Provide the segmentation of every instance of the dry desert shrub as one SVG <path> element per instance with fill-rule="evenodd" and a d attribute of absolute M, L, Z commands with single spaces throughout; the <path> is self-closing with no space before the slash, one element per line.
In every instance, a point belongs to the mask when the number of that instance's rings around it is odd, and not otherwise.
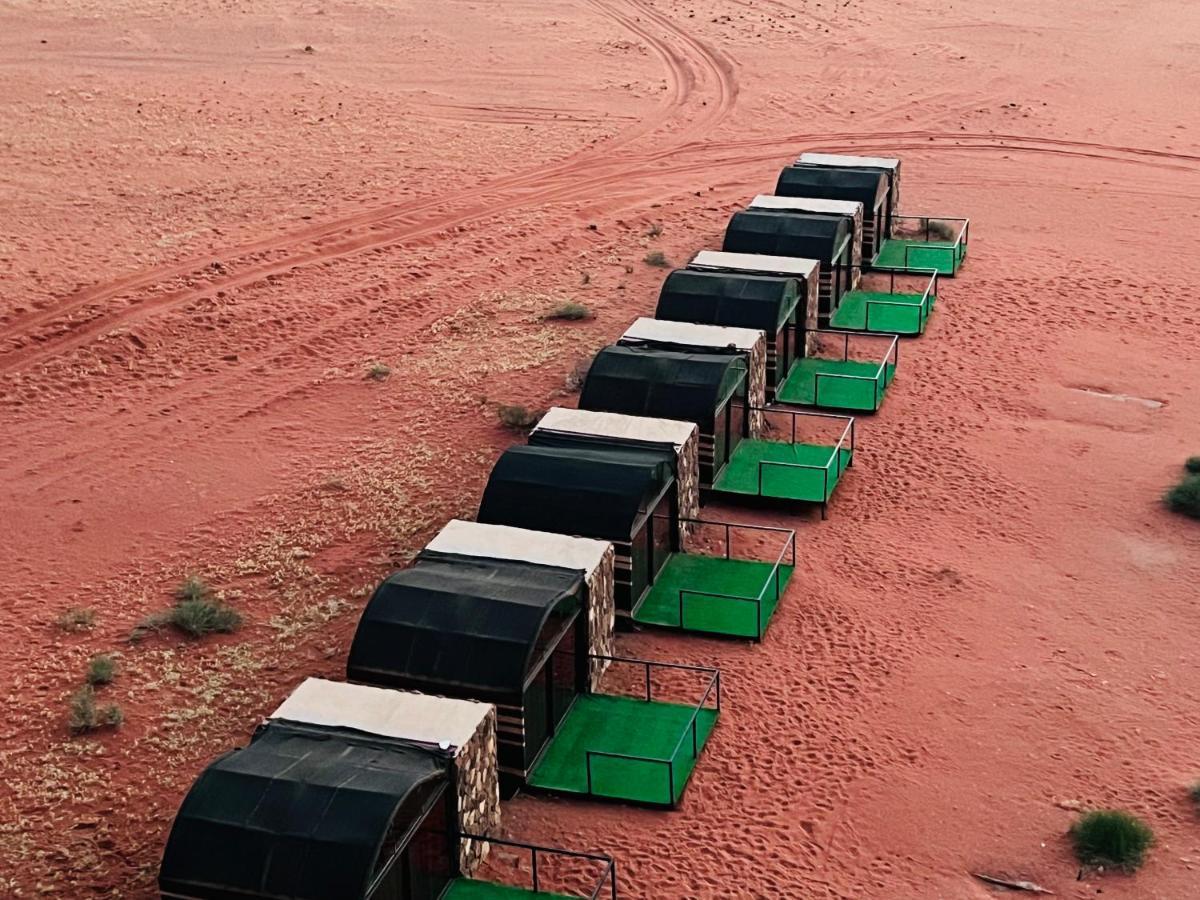
<path fill-rule="evenodd" d="M 116 658 L 110 654 L 100 654 L 93 657 L 89 662 L 86 674 L 86 680 L 89 685 L 102 685 L 111 683 L 115 676 L 117 667 Z"/>
<path fill-rule="evenodd" d="M 73 632 L 90 630 L 94 625 L 97 617 L 94 609 L 81 607 L 71 607 L 62 613 L 56 621 L 57 626 L 65 631 Z"/>
<path fill-rule="evenodd" d="M 115 704 L 100 706 L 96 704 L 94 687 L 87 683 L 70 697 L 67 726 L 73 735 L 81 734 L 108 727 L 119 727 L 123 721 L 123 714 L 119 706 Z"/>
<path fill-rule="evenodd" d="M 594 318 L 594 314 L 588 306 L 576 301 L 565 301 L 560 303 L 543 315 L 543 319 L 550 320 L 578 321 Z"/>
<path fill-rule="evenodd" d="M 522 405 L 500 405 L 497 410 L 498 419 L 503 426 L 513 431 L 527 431 L 537 424 L 543 413 L 530 410 Z"/>
<path fill-rule="evenodd" d="M 658 250 L 654 250 L 647 253 L 643 260 L 647 265 L 658 268 L 666 268 L 670 266 L 670 262 L 663 252 Z"/>

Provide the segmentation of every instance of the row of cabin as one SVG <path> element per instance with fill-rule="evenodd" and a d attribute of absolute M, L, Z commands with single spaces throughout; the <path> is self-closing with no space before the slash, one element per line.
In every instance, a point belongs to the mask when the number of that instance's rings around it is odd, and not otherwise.
<path fill-rule="evenodd" d="M 617 343 L 597 353 L 583 386 L 578 410 L 553 409 L 522 444 L 504 452 L 489 477 L 475 522 L 451 521 L 406 568 L 382 581 L 362 614 L 348 657 L 345 683 L 309 678 L 257 729 L 247 746 L 223 755 L 202 772 L 181 806 L 164 853 L 160 882 L 163 897 L 418 900 L 488 895 L 475 880 L 491 843 L 499 841 L 532 854 L 532 892 L 539 895 L 537 854 L 566 852 L 497 840 L 501 798 L 537 781 L 550 754 L 580 753 L 587 785 L 559 789 L 605 797 L 601 784 L 630 781 L 629 770 L 598 773 L 599 759 L 665 763 L 669 787 L 663 805 L 674 805 L 716 716 L 704 693 L 673 754 L 690 735 L 693 760 L 676 776 L 675 761 L 583 746 L 559 752 L 554 745 L 615 661 L 645 665 L 646 697 L 624 727 L 638 735 L 637 716 L 651 708 L 651 663 L 615 657 L 614 629 L 619 617 L 634 616 L 671 557 L 682 553 L 699 518 L 702 490 L 711 489 L 742 443 L 757 439 L 780 384 L 892 232 L 899 196 L 899 161 L 806 155 L 781 175 L 774 196 L 761 196 L 731 220 L 722 251 L 704 251 L 665 280 L 655 319 L 639 319 Z M 596 870 L 586 896 L 617 888 L 611 860 L 598 855 L 566 854 Z M 628 783 L 607 796 L 639 800 Z M 607 714 L 591 711 L 589 721 L 603 732 Z"/>

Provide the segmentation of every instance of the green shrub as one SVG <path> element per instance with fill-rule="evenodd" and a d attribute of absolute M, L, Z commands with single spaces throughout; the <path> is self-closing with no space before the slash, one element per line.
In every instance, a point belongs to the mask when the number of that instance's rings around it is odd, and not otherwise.
<path fill-rule="evenodd" d="M 188 575 L 174 591 L 173 595 L 177 602 L 208 599 L 213 592 L 202 579 L 195 575 Z"/>
<path fill-rule="evenodd" d="M 94 688 L 90 685 L 84 685 L 70 698 L 67 725 L 72 734 L 80 734 L 106 727 L 119 727 L 123 721 L 123 714 L 119 706 L 112 703 L 99 708 L 96 703 Z"/>
<path fill-rule="evenodd" d="M 93 657 L 89 662 L 85 680 L 91 685 L 102 685 L 110 683 L 115 676 L 117 667 L 116 658 L 110 654 L 101 654 Z"/>
<path fill-rule="evenodd" d="M 1188 475 L 1174 487 L 1165 494 L 1164 501 L 1170 510 L 1200 520 L 1200 475 Z"/>
<path fill-rule="evenodd" d="M 175 605 L 169 609 L 150 615 L 137 625 L 130 636 L 130 641 L 139 642 L 149 631 L 158 631 L 165 627 L 172 627 L 192 637 L 198 637 L 213 633 L 232 633 L 241 626 L 243 619 L 239 612 L 214 596 L 212 589 L 197 576 L 189 576 L 174 590 Z"/>
<path fill-rule="evenodd" d="M 373 361 L 366 366 L 366 374 L 369 379 L 380 381 L 384 380 L 390 376 L 392 369 L 386 364 L 379 361 Z"/>
<path fill-rule="evenodd" d="M 94 609 L 78 607 L 72 607 L 63 612 L 57 620 L 57 626 L 65 631 L 81 631 L 90 630 L 94 625 L 97 617 Z"/>
<path fill-rule="evenodd" d="M 671 263 L 662 251 L 656 250 L 647 253 L 643 261 L 648 265 L 659 268 L 664 268 L 669 267 Z"/>
<path fill-rule="evenodd" d="M 1195 474 L 1200 474 L 1200 456 L 1193 456 L 1185 461 L 1185 468 L 1188 473 Z"/>
<path fill-rule="evenodd" d="M 500 405 L 497 410 L 498 419 L 503 426 L 512 430 L 523 431 L 532 428 L 541 419 L 542 413 L 532 411 L 521 405 Z"/>
<path fill-rule="evenodd" d="M 179 603 L 168 613 L 167 623 L 190 636 L 198 637 L 213 633 L 232 633 L 240 627 L 243 621 L 240 613 L 222 602 L 207 600 L 186 600 Z"/>
<path fill-rule="evenodd" d="M 582 303 L 574 301 L 566 301 L 557 305 L 543 316 L 544 319 L 553 320 L 579 321 L 593 318 L 594 314 L 589 307 Z"/>
<path fill-rule="evenodd" d="M 1100 810 L 1087 813 L 1072 826 L 1070 834 L 1077 858 L 1084 864 L 1110 866 L 1132 872 L 1143 864 L 1147 852 L 1154 843 L 1154 835 L 1149 826 L 1129 813 L 1117 810 Z"/>

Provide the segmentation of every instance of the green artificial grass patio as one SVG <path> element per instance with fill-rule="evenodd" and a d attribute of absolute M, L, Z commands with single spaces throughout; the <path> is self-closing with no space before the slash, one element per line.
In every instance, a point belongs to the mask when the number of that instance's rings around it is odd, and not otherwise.
<path fill-rule="evenodd" d="M 588 795 L 587 760 L 588 751 L 630 755 L 647 759 L 592 756 L 592 795 L 647 804 L 669 806 L 677 803 L 695 766 L 690 723 L 695 712 L 697 748 L 702 748 L 717 721 L 716 708 L 696 710 L 694 706 L 646 701 L 630 697 L 599 694 L 579 695 L 527 781 L 531 787 L 551 791 Z"/>
<path fill-rule="evenodd" d="M 847 447 L 840 451 L 840 460 L 834 457 L 834 446 L 745 439 L 738 444 L 731 458 L 713 485 L 713 491 L 813 503 L 823 503 L 829 500 L 843 472 L 852 460 L 852 451 Z M 796 466 L 817 467 L 813 468 L 796 468 Z"/>
<path fill-rule="evenodd" d="M 923 333 L 934 306 L 935 296 L 930 294 L 927 303 L 923 303 L 924 293 L 893 293 L 855 290 L 843 296 L 840 306 L 831 317 L 830 326 L 839 329 L 908 335 L 918 335 Z"/>
<path fill-rule="evenodd" d="M 682 628 L 688 631 L 757 639 L 764 633 L 792 572 L 792 565 L 779 565 L 777 590 L 773 563 L 676 552 L 668 559 L 633 619 L 643 624 Z M 683 597 L 683 619 L 680 623 L 680 591 L 686 591 Z M 746 602 L 761 597 L 761 603 Z"/>
<path fill-rule="evenodd" d="M 453 881 L 442 895 L 441 900 L 523 900 L 539 900 L 571 900 L 570 895 L 528 890 L 481 880 L 458 878 Z"/>
<path fill-rule="evenodd" d="M 966 245 L 942 241 L 928 241 L 909 239 L 889 238 L 884 240 L 873 267 L 877 269 L 916 270 L 936 270 L 940 275 L 954 276 L 964 260 L 966 253 Z"/>
<path fill-rule="evenodd" d="M 779 403 L 834 409 L 876 412 L 882 403 L 886 390 L 895 376 L 895 365 L 888 362 L 880 373 L 880 363 L 810 357 L 796 361 L 787 379 L 775 392 Z M 833 378 L 821 377 L 818 391 L 818 376 L 826 375 L 854 376 L 850 378 Z"/>

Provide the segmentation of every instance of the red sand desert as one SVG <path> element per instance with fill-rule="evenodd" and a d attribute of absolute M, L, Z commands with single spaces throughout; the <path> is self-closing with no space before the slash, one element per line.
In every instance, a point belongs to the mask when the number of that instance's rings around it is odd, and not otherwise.
<path fill-rule="evenodd" d="M 802 566 L 761 646 L 648 633 L 620 637 L 627 653 L 723 667 L 726 712 L 677 813 L 522 796 L 505 808 L 509 835 L 615 855 L 628 898 L 978 898 L 994 896 L 970 871 L 1031 879 L 1067 898 L 1200 897 L 1200 823 L 1186 790 L 1200 775 L 1200 530 L 1159 503 L 1185 457 L 1199 452 L 1200 118 L 1200 5 L 1187 1 L 916 0 L 512 0 L 508 2 L 21 0 L 0 5 L 0 601 L 5 629 L 0 767 L 0 896 L 152 896 L 163 843 L 182 795 L 208 760 L 233 746 L 306 675 L 338 676 L 366 593 L 450 517 L 472 514 L 491 461 L 516 437 L 496 426 L 495 403 L 571 404 L 565 373 L 654 306 L 663 271 L 642 263 L 652 249 L 677 262 L 718 242 L 726 219 L 804 149 L 901 155 L 905 211 L 971 215 L 971 258 L 945 290 L 926 337 L 904 344 L 900 375 L 881 414 L 860 422 L 860 454 L 826 520 L 736 511 L 734 517 L 797 527 Z M 1159 843 L 1138 875 L 1078 873 L 1064 832 L 1084 806 L 1126 807 L 1152 823 Z M 241 633 L 193 642 L 164 634 L 130 645 L 128 633 L 194 571 L 247 615 Z M 126 713 L 121 729 L 71 739 L 65 709 L 91 654 L 116 651 L 122 670 L 103 694 Z M 541 321 L 547 306 L 570 296 L 598 313 L 582 324 Z M 73 605 L 97 611 L 92 630 L 68 634 L 54 623 Z M 385 380 L 365 377 L 374 360 L 391 367 Z"/>

